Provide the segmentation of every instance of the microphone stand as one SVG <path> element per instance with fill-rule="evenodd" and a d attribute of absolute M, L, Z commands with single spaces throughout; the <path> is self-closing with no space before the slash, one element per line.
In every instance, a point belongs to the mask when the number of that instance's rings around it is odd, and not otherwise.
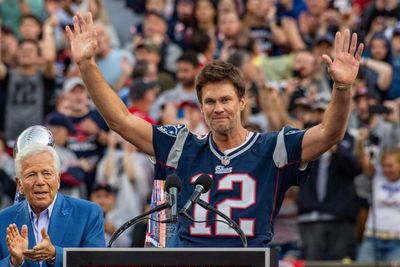
<path fill-rule="evenodd" d="M 244 233 L 237 223 L 230 218 L 226 215 L 217 209 L 212 206 L 208 203 L 201 199 L 198 199 L 196 203 L 197 203 L 202 207 L 207 210 L 209 210 L 215 213 L 223 218 L 228 224 L 228 225 L 238 233 L 243 245 L 243 247 L 247 247 L 247 239 Z"/>
<path fill-rule="evenodd" d="M 152 209 L 137 216 L 133 218 L 125 223 L 115 231 L 111 237 L 107 247 L 110 248 L 115 240 L 126 230 L 133 225 L 143 220 L 147 219 L 149 218 L 145 217 L 155 212 L 158 212 L 170 207 L 171 207 L 171 205 L 168 201 L 157 206 Z M 169 220 L 162 221 L 162 223 L 163 223 L 174 222 L 170 220 Z"/>

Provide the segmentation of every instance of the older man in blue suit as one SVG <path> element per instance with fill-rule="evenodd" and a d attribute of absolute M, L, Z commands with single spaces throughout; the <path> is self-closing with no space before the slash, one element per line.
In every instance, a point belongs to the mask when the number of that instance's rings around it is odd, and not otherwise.
<path fill-rule="evenodd" d="M 6 229 L 6 237 L 0 238 L 0 267 L 7 266 L 62 266 L 64 247 L 105 247 L 104 232 L 104 221 L 100 207 L 93 203 L 84 200 L 74 199 L 58 193 L 60 185 L 60 161 L 58 155 L 52 147 L 39 144 L 32 144 L 18 153 L 16 159 L 16 179 L 19 191 L 26 196 L 25 200 L 0 212 L 0 229 Z"/>

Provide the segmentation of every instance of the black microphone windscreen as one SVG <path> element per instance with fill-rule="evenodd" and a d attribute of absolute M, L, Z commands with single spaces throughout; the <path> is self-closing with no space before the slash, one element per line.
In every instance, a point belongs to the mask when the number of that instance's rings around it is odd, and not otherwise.
<path fill-rule="evenodd" d="M 208 192 L 212 185 L 212 179 L 209 175 L 203 174 L 197 178 L 195 182 L 195 186 L 198 185 L 199 185 L 203 186 L 204 190 L 204 192 L 202 193 Z"/>
<path fill-rule="evenodd" d="M 176 174 L 172 174 L 172 175 L 167 176 L 165 186 L 165 191 L 168 192 L 170 188 L 174 187 L 178 188 L 177 189 L 179 193 L 181 189 L 181 179 Z"/>

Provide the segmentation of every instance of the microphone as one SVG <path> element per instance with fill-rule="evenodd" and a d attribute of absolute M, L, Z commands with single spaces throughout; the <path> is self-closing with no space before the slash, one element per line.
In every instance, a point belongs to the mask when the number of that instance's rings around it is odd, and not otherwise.
<path fill-rule="evenodd" d="M 177 216 L 178 218 L 177 211 L 177 196 L 181 189 L 181 182 L 180 177 L 175 174 L 173 174 L 166 177 L 165 189 L 169 194 L 169 204 L 171 208 L 171 216 L 170 220 L 167 221 L 169 222 L 177 222 Z"/>
<path fill-rule="evenodd" d="M 202 194 L 208 192 L 211 187 L 212 183 L 212 181 L 211 177 L 205 174 L 203 174 L 196 179 L 195 184 L 195 189 L 191 196 L 184 206 L 179 212 L 179 214 L 184 216 L 187 218 L 191 219 L 191 216 L 187 213 L 190 208 L 197 202 L 201 195 Z"/>

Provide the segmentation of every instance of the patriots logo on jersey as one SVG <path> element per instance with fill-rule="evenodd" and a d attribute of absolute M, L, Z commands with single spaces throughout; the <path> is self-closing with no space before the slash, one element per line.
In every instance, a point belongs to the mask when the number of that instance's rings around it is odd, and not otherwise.
<path fill-rule="evenodd" d="M 217 165 L 215 168 L 215 174 L 222 174 L 231 173 L 232 171 L 232 167 L 226 167 L 221 165 Z"/>
<path fill-rule="evenodd" d="M 163 133 L 172 137 L 176 137 L 180 129 L 181 129 L 186 126 L 184 125 L 166 125 L 162 126 L 156 127 L 158 128 L 156 129 Z"/>
<path fill-rule="evenodd" d="M 286 136 L 295 134 L 301 132 L 305 131 L 306 130 L 291 130 L 285 133 Z"/>

